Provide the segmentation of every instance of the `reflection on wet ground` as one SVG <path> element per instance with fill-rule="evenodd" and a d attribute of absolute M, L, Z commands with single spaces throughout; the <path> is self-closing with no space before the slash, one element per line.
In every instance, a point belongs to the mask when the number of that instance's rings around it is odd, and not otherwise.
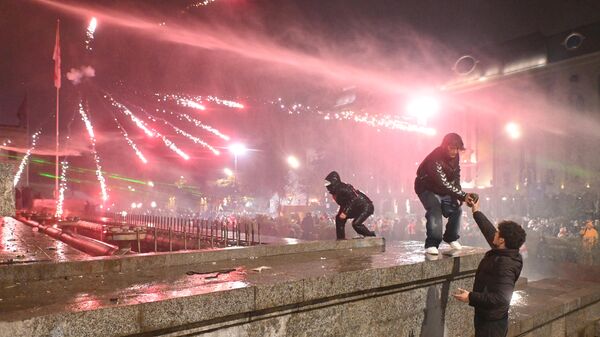
<path fill-rule="evenodd" d="M 580 302 L 580 297 L 600 292 L 600 283 L 596 282 L 580 281 L 571 279 L 551 278 L 546 279 L 529 283 L 525 290 L 515 291 L 513 294 L 509 314 L 511 321 L 520 321 L 550 310 L 554 307 L 575 301 Z"/>
<path fill-rule="evenodd" d="M 37 229 L 26 225 L 9 217 L 0 217 L 0 265 L 19 263 L 28 263 L 52 261 L 60 261 L 81 260 L 89 258 L 89 255 L 75 249 L 58 240 L 52 238 L 43 233 L 39 233 Z"/>
<path fill-rule="evenodd" d="M 426 261 L 422 244 L 418 242 L 401 242 L 387 246 L 385 252 L 381 252 L 381 247 L 314 252 L 237 260 L 230 260 L 158 269 L 139 270 L 134 273 L 93 274 L 20 284 L 16 283 L 0 284 L 0 315 L 9 320 L 66 310 L 75 311 L 97 309 L 105 306 L 144 303 L 178 297 L 189 296 L 256 285 L 301 279 L 350 271 L 389 267 L 401 264 L 412 264 Z M 441 254 L 437 259 L 451 258 Z M 474 251 L 468 248 L 461 255 Z"/>
<path fill-rule="evenodd" d="M 587 265 L 564 262 L 560 262 L 537 258 L 529 258 L 524 260 L 524 266 L 522 276 L 527 278 L 530 281 L 532 281 L 549 278 L 557 278 L 581 281 L 600 282 L 600 265 Z"/>

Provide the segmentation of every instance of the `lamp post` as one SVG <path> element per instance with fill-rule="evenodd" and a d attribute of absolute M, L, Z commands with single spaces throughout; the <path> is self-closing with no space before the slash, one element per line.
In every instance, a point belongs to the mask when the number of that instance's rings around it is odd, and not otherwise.
<path fill-rule="evenodd" d="M 494 194 L 494 200 L 496 216 L 500 216 L 500 210 L 504 210 L 504 207 L 500 207 L 502 203 L 500 201 L 500 187 L 499 180 L 500 180 L 498 156 L 497 152 L 499 147 L 498 140 L 498 132 L 497 128 L 494 132 L 493 145 L 493 164 L 492 162 L 493 176 Z M 512 121 L 508 122 L 504 127 L 505 136 L 509 138 L 510 140 L 515 141 L 519 140 L 522 136 L 522 129 L 520 124 Z M 521 185 L 523 175 L 524 157 L 524 145 L 522 141 L 520 144 L 519 161 L 519 173 L 518 177 L 519 181 L 518 185 Z"/>
<path fill-rule="evenodd" d="M 234 187 L 238 186 L 237 185 L 237 177 L 238 173 L 237 168 L 237 162 L 238 156 L 243 155 L 248 151 L 246 146 L 244 144 L 238 143 L 233 143 L 235 144 L 230 145 L 228 149 L 234 156 L 234 169 L 233 173 L 234 183 Z"/>

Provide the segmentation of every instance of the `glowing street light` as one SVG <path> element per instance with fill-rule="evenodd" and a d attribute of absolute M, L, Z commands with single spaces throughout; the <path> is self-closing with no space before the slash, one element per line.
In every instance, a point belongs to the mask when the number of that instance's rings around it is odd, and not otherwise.
<path fill-rule="evenodd" d="M 243 155 L 247 152 L 247 148 L 244 144 L 238 143 L 234 143 L 228 147 L 229 151 L 233 153 L 235 155 L 233 156 Z"/>
<path fill-rule="evenodd" d="M 233 173 L 234 179 L 234 185 L 238 184 L 237 183 L 237 159 L 239 155 L 244 155 L 248 151 L 246 146 L 244 144 L 238 143 L 234 143 L 229 146 L 229 150 L 234 156 L 234 175 Z"/>
<path fill-rule="evenodd" d="M 287 162 L 289 166 L 293 169 L 295 169 L 299 168 L 300 164 L 299 160 L 295 157 L 295 156 L 291 155 L 287 157 Z"/>
<path fill-rule="evenodd" d="M 505 129 L 505 130 L 510 138 L 515 139 L 517 139 L 521 137 L 521 129 L 520 125 L 514 122 L 510 122 L 506 124 Z"/>
<path fill-rule="evenodd" d="M 439 101 L 435 97 L 429 96 L 417 96 L 409 101 L 406 107 L 406 111 L 408 115 L 416 117 L 420 124 L 425 124 L 428 119 L 434 115 L 439 111 L 440 107 Z"/>
<path fill-rule="evenodd" d="M 227 177 L 231 177 L 235 174 L 234 173 L 231 169 L 227 168 L 226 169 L 225 167 L 224 172 Z"/>
<path fill-rule="evenodd" d="M 154 208 L 156 208 L 157 207 L 157 203 L 154 201 L 151 202 L 151 207 Z"/>

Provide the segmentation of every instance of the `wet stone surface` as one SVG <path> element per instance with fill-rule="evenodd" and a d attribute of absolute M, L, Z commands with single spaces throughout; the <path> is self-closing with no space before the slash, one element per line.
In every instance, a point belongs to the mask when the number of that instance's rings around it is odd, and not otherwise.
<path fill-rule="evenodd" d="M 5 265 L 55 261 L 66 261 L 85 260 L 90 256 L 78 250 L 77 250 L 58 240 L 52 238 L 43 233 L 38 232 L 37 229 L 26 225 L 9 217 L 0 217 L 0 266 Z"/>
<path fill-rule="evenodd" d="M 29 282 L 25 284 L 6 282 L 0 284 L 0 314 L 6 322 L 30 317 L 65 311 L 83 311 L 116 306 L 140 304 L 256 286 L 256 304 L 258 308 L 274 305 L 283 305 L 301 300 L 302 294 L 294 282 L 319 279 L 325 277 L 336 277 L 341 273 L 391 268 L 403 265 L 407 267 L 406 272 L 414 273 L 415 280 L 423 276 L 423 268 L 416 268 L 412 266 L 427 260 L 420 242 L 403 242 L 388 246 L 384 252 L 379 248 L 350 249 L 304 253 L 186 265 L 156 269 L 140 269 L 126 273 L 108 273 L 92 274 L 41 281 Z M 453 259 L 449 256 L 441 255 L 435 258 L 439 264 L 447 262 L 451 267 Z M 472 249 L 467 247 L 460 254 L 465 255 L 482 254 L 483 249 Z M 272 297 L 273 293 L 288 294 L 287 298 Z M 362 284 L 363 278 L 362 272 L 357 274 L 357 282 Z M 360 290 L 349 285 L 349 290 Z"/>

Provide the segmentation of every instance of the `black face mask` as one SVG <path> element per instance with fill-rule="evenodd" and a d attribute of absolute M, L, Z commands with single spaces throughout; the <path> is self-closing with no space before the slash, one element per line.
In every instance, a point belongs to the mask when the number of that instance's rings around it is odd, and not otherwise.
<path fill-rule="evenodd" d="M 328 191 L 328 192 L 333 193 L 335 192 L 337 185 L 338 184 L 332 183 L 326 186 L 326 187 Z"/>
<path fill-rule="evenodd" d="M 326 176 L 325 180 L 329 182 L 330 184 L 326 186 L 327 190 L 331 193 L 334 193 L 341 182 L 340 176 L 339 175 L 336 171 L 332 171 Z"/>

